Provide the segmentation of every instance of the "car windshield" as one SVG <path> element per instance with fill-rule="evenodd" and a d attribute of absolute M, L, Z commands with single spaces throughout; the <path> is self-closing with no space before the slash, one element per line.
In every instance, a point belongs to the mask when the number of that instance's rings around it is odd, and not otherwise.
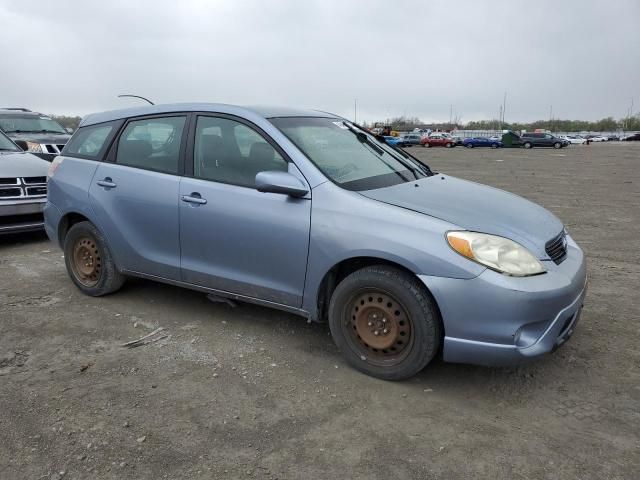
<path fill-rule="evenodd" d="M 336 118 L 298 117 L 288 117 L 284 118 L 274 118 L 270 121 L 280 130 L 331 180 L 345 189 L 359 191 L 385 187 L 414 180 L 430 175 L 430 171 L 407 154 L 401 153 L 350 123 Z"/>
<path fill-rule="evenodd" d="M 61 125 L 49 117 L 36 115 L 3 115 L 0 119 L 0 129 L 8 133 L 56 133 L 63 134 L 67 133 Z"/>
<path fill-rule="evenodd" d="M 0 151 L 21 151 L 12 141 L 1 132 L 0 133 Z"/>

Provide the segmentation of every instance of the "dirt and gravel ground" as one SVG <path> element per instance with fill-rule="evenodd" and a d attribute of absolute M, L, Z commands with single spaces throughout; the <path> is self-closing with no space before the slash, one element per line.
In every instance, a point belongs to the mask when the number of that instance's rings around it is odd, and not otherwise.
<path fill-rule="evenodd" d="M 558 215 L 586 251 L 589 263 L 590 289 L 581 322 L 571 341 L 556 353 L 523 368 L 495 369 L 434 362 L 415 378 L 404 383 L 388 383 L 361 375 L 346 366 L 333 344 L 326 325 L 309 324 L 295 316 L 250 305 L 231 306 L 211 303 L 202 294 L 140 280 L 130 281 L 119 294 L 97 299 L 82 296 L 68 279 L 60 251 L 39 234 L 0 238 L 0 479 L 249 478 L 313 479 L 472 478 L 637 479 L 640 471 L 640 241 L 640 145 L 619 143 L 551 150 L 411 149 L 437 170 L 510 190 L 540 203 Z M 163 326 L 170 337 L 146 346 L 128 350 L 120 345 L 143 335 Z"/>

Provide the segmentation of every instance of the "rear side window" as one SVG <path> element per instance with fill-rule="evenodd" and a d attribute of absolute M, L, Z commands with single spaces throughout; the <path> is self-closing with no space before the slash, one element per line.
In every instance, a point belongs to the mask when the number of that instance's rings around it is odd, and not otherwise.
<path fill-rule="evenodd" d="M 108 123 L 83 127 L 79 128 L 64 148 L 62 154 L 64 155 L 92 159 L 100 159 L 110 139 L 115 132 L 116 126 L 114 123 Z"/>
<path fill-rule="evenodd" d="M 139 168 L 173 174 L 178 174 L 179 166 L 180 149 L 186 117 L 182 116 L 143 119 L 129 122 L 120 136 L 115 163 Z"/>

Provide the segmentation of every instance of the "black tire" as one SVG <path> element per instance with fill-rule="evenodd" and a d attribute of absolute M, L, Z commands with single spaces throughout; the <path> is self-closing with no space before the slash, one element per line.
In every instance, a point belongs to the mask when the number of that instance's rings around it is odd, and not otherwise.
<path fill-rule="evenodd" d="M 426 143 L 424 146 L 428 148 L 432 147 L 431 146 L 431 144 L 430 143 Z"/>
<path fill-rule="evenodd" d="M 491 148 L 496 149 L 500 146 L 496 143 L 492 143 L 491 146 Z"/>
<path fill-rule="evenodd" d="M 91 296 L 102 296 L 117 291 L 123 285 L 125 278 L 117 269 L 110 251 L 103 236 L 92 223 L 85 221 L 76 224 L 71 227 L 64 238 L 64 248 L 65 262 L 68 273 L 75 285 L 85 294 Z"/>
<path fill-rule="evenodd" d="M 467 143 L 465 146 L 468 148 L 474 148 L 474 145 L 471 143 Z"/>
<path fill-rule="evenodd" d="M 533 145 L 529 142 L 525 142 L 523 146 L 525 147 L 523 148 L 529 149 L 533 147 Z"/>
<path fill-rule="evenodd" d="M 452 146 L 452 144 L 450 143 L 446 143 L 445 147 L 447 148 L 451 148 Z"/>
<path fill-rule="evenodd" d="M 421 371 L 433 358 L 440 348 L 442 337 L 442 324 L 437 307 L 424 286 L 413 276 L 397 268 L 381 265 L 363 268 L 349 275 L 341 281 L 332 295 L 329 308 L 329 325 L 334 341 L 349 364 L 359 371 L 381 379 L 395 381 L 409 378 Z M 384 335 L 374 337 L 375 330 L 386 326 L 390 329 L 384 331 Z M 372 340 L 376 342 L 387 342 L 387 345 L 371 345 L 366 342 Z M 375 321 L 376 313 L 382 314 Z"/>
<path fill-rule="evenodd" d="M 553 146 L 555 149 L 559 149 L 562 148 L 562 144 L 559 142 L 555 142 Z"/>

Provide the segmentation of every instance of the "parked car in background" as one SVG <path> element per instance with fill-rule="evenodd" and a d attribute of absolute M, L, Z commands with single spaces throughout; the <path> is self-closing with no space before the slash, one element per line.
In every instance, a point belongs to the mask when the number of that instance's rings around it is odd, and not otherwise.
<path fill-rule="evenodd" d="M 22 149 L 49 161 L 59 154 L 70 137 L 69 132 L 57 122 L 48 116 L 22 108 L 5 108 L 0 110 L 0 129 L 16 143 Z"/>
<path fill-rule="evenodd" d="M 407 134 L 401 137 L 402 146 L 406 147 L 410 147 L 416 145 L 420 145 L 421 135 L 419 134 Z"/>
<path fill-rule="evenodd" d="M 623 140 L 626 141 L 640 141 L 640 133 L 636 133 L 625 137 Z"/>
<path fill-rule="evenodd" d="M 47 188 L 47 174 L 50 164 L 46 161 L 22 150 L 4 134 L 0 131 L 0 235 L 14 232 L 39 230 L 43 229 L 44 223 L 42 211 L 46 202 Z"/>
<path fill-rule="evenodd" d="M 424 137 L 420 140 L 420 144 L 424 147 L 443 147 L 450 148 L 456 146 L 456 142 L 451 135 L 446 133 L 442 133 L 436 132 Z"/>
<path fill-rule="evenodd" d="M 585 138 L 592 142 L 606 142 L 608 138 L 600 135 L 587 135 Z"/>
<path fill-rule="evenodd" d="M 587 140 L 584 138 L 578 135 L 560 135 L 560 139 L 561 138 L 567 141 L 571 144 L 587 144 Z"/>
<path fill-rule="evenodd" d="M 403 146 L 403 142 L 401 137 L 388 136 L 384 136 L 384 138 L 387 144 L 393 146 L 401 147 Z"/>
<path fill-rule="evenodd" d="M 620 139 L 621 138 L 617 135 L 607 135 L 607 141 L 619 141 Z"/>
<path fill-rule="evenodd" d="M 541 147 L 552 147 L 557 149 L 568 146 L 569 142 L 566 140 L 555 136 L 549 133 L 525 132 L 520 136 L 520 143 L 524 148 Z"/>
<path fill-rule="evenodd" d="M 505 366 L 545 354 L 563 345 L 575 330 L 586 293 L 586 268 L 583 254 L 557 217 L 542 207 L 510 193 L 433 171 L 401 149 L 390 148 L 385 142 L 343 118 L 326 113 L 278 108 L 247 108 L 213 104 L 178 104 L 148 106 L 87 116 L 50 170 L 48 202 L 45 211 L 47 235 L 62 247 L 69 276 L 82 293 L 95 297 L 118 291 L 127 276 L 136 276 L 284 310 L 318 322 L 327 320 L 334 340 L 351 366 L 381 379 L 398 380 L 415 375 L 440 352 L 446 361 Z"/>
<path fill-rule="evenodd" d="M 467 138 L 463 140 L 463 146 L 468 147 L 466 148 L 482 147 L 499 148 L 503 146 L 502 141 L 498 140 L 494 138 L 482 137 L 475 137 L 473 138 Z"/>

